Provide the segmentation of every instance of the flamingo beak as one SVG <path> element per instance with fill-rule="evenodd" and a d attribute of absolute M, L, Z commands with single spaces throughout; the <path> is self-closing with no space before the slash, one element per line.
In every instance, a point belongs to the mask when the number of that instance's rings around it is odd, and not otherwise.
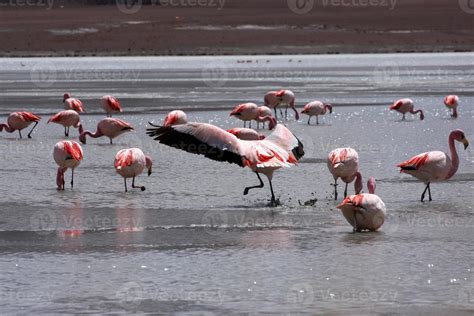
<path fill-rule="evenodd" d="M 151 176 L 152 172 L 152 168 L 149 168 L 148 171 L 148 176 Z"/>
<path fill-rule="evenodd" d="M 469 145 L 469 142 L 465 136 L 464 136 L 462 140 L 460 141 L 463 143 L 465 151 L 468 147 Z"/>

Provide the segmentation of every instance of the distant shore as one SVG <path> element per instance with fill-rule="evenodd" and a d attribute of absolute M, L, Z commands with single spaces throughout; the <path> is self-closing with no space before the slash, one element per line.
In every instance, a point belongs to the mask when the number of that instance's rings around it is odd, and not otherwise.
<path fill-rule="evenodd" d="M 175 5 L 158 5 L 156 1 L 146 5 L 140 0 L 133 6 L 108 5 L 84 6 L 62 2 L 38 0 L 38 6 L 22 7 L 12 5 L 11 1 L 2 2 L 0 14 L 0 57 L 29 56 L 112 56 L 155 55 L 243 55 L 266 54 L 323 54 L 356 53 L 423 52 L 447 52 L 474 51 L 474 27 L 474 14 L 461 6 L 459 1 L 445 0 L 431 0 L 429 6 L 421 0 L 377 0 L 378 6 L 356 6 L 353 0 L 351 6 L 336 5 L 341 1 L 316 0 L 306 14 L 291 8 L 291 0 L 227 1 L 223 0 L 175 1 Z"/>

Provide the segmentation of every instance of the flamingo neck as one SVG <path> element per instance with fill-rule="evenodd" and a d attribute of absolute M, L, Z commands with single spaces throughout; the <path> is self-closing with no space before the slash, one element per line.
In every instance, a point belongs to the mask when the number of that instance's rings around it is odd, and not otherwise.
<path fill-rule="evenodd" d="M 424 120 L 424 114 L 422 110 L 420 109 L 418 110 L 413 110 L 409 113 L 416 114 L 420 113 L 420 120 Z"/>
<path fill-rule="evenodd" d="M 85 131 L 84 134 L 83 132 L 84 136 L 89 136 L 93 138 L 97 138 L 103 136 L 103 133 L 98 129 L 95 133 L 89 132 L 91 131 Z"/>
<path fill-rule="evenodd" d="M 152 160 L 150 156 L 145 156 L 146 163 L 146 167 L 148 170 L 148 176 L 150 176 L 152 172 Z"/>
<path fill-rule="evenodd" d="M 84 131 L 82 124 L 83 123 L 79 123 L 78 130 L 79 128 L 79 134 L 82 134 Z"/>
<path fill-rule="evenodd" d="M 9 133 L 11 133 L 15 130 L 13 129 L 7 124 L 0 124 L 0 132 L 2 132 L 4 130 Z"/>
<path fill-rule="evenodd" d="M 275 127 L 277 123 L 274 117 L 270 116 L 271 115 L 267 115 L 265 116 L 260 116 L 256 119 L 266 122 L 264 121 L 268 121 L 269 123 L 269 128 L 270 130 L 274 128 Z"/>
<path fill-rule="evenodd" d="M 357 172 L 356 174 L 356 178 L 354 184 L 354 189 L 356 194 L 358 194 L 362 191 L 363 187 L 362 180 L 362 176 L 360 172 Z"/>
<path fill-rule="evenodd" d="M 450 135 L 449 138 L 449 146 L 451 154 L 451 167 L 448 174 L 445 179 L 449 179 L 457 172 L 459 165 L 459 156 L 458 156 L 456 148 L 454 139 L 454 135 Z"/>
<path fill-rule="evenodd" d="M 294 101 L 292 101 L 291 106 L 295 114 L 295 119 L 298 120 L 299 120 L 299 114 L 294 105 Z"/>

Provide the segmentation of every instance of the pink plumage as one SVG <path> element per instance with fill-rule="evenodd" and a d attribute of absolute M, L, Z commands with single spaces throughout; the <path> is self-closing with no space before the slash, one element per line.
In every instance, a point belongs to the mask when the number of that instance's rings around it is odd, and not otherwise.
<path fill-rule="evenodd" d="M 124 178 L 125 192 L 128 192 L 127 185 L 127 178 L 133 178 L 132 183 L 132 188 L 139 188 L 143 191 L 145 191 L 145 186 L 135 186 L 135 177 L 141 174 L 146 167 L 148 170 L 148 176 L 150 176 L 152 172 L 152 159 L 144 154 L 139 148 L 129 148 L 120 150 L 116 155 L 114 165 L 117 172 L 119 174 Z"/>
<path fill-rule="evenodd" d="M 328 154 L 327 165 L 329 170 L 333 176 L 334 180 L 334 190 L 335 200 L 337 200 L 338 193 L 337 192 L 337 181 L 340 177 L 342 181 L 346 183 L 345 188 L 344 195 L 344 199 L 347 195 L 348 184 L 355 180 L 354 185 L 355 193 L 358 194 L 362 189 L 362 176 L 358 169 L 359 169 L 359 157 L 357 151 L 351 148 L 347 147 L 348 148 L 339 148 L 335 149 Z"/>
<path fill-rule="evenodd" d="M 34 125 L 28 134 L 28 138 L 30 138 L 33 131 L 38 124 L 41 119 L 41 117 L 34 114 L 30 112 L 22 111 L 14 112 L 10 114 L 7 120 L 7 124 L 0 124 L 0 133 L 4 130 L 9 133 L 12 133 L 17 130 L 21 140 L 22 136 L 21 131 L 29 126 L 34 123 Z"/>

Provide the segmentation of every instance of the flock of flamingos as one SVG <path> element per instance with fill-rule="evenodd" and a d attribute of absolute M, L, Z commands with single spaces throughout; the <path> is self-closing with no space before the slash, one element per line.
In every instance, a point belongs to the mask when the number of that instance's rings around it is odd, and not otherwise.
<path fill-rule="evenodd" d="M 207 123 L 188 122 L 186 114 L 182 111 L 176 110 L 169 113 L 160 127 L 149 122 L 151 127 L 146 130 L 148 135 L 163 144 L 196 154 L 200 154 L 210 159 L 227 162 L 250 168 L 256 175 L 259 181 L 258 185 L 246 187 L 243 194 L 247 195 L 250 189 L 264 188 L 261 173 L 268 178 L 271 194 L 270 206 L 276 206 L 280 203 L 275 197 L 272 184 L 272 178 L 275 170 L 296 164 L 304 154 L 303 145 L 291 131 L 282 124 L 278 124 L 278 109 L 283 120 L 282 106 L 285 106 L 285 120 L 289 108 L 293 109 L 295 120 L 300 118 L 295 106 L 295 94 L 289 90 L 269 91 L 264 98 L 265 105 L 261 106 L 251 103 L 240 104 L 233 109 L 229 115 L 244 121 L 244 128 L 234 128 L 227 131 Z M 327 161 L 328 168 L 334 178 L 334 199 L 338 198 L 337 182 L 339 178 L 345 183 L 344 200 L 337 206 L 356 232 L 365 230 L 376 231 L 383 225 L 386 215 L 385 203 L 375 193 L 375 179 L 370 177 L 367 184 L 368 193 L 361 193 L 363 188 L 362 177 L 359 171 L 359 160 L 357 151 L 351 148 L 337 148 L 329 153 Z M 101 104 L 108 116 L 98 122 L 96 132 L 84 131 L 80 118 L 80 113 L 84 112 L 83 102 L 65 92 L 63 100 L 66 109 L 49 118 L 48 123 L 56 123 L 64 126 L 64 135 L 68 138 L 71 127 L 77 128 L 80 134 L 79 141 L 85 145 L 87 136 L 94 138 L 105 136 L 112 140 L 124 133 L 134 129 L 130 124 L 120 119 L 112 118 L 113 114 L 123 112 L 119 100 L 113 96 L 107 95 L 101 98 Z M 458 169 L 459 160 L 454 141 L 461 142 L 466 150 L 469 144 L 463 131 L 458 129 L 451 132 L 448 139 L 451 155 L 438 151 L 425 152 L 415 156 L 399 164 L 400 172 L 406 173 L 424 182 L 426 186 L 421 196 L 422 203 L 427 192 L 430 201 L 432 200 L 430 186 L 432 182 L 444 181 L 452 177 Z M 135 178 L 147 169 L 149 176 L 152 171 L 152 159 L 138 148 L 121 149 L 116 155 L 114 165 L 117 172 L 124 178 L 125 192 L 127 192 L 127 179 L 132 178 L 132 187 L 144 191 L 145 187 L 135 185 Z M 54 146 L 53 157 L 58 166 L 56 183 L 59 191 L 65 189 L 65 171 L 70 168 L 72 172 L 71 181 L 71 189 L 74 184 L 74 172 L 83 158 L 83 149 L 79 143 L 71 140 L 61 140 Z M 14 112 L 9 115 L 7 124 L 0 124 L 0 132 L 4 131 L 11 133 L 17 130 L 21 139 L 21 131 L 34 123 L 28 135 L 29 139 L 41 118 L 29 112 Z M 308 125 L 314 115 L 319 125 L 319 116 L 333 111 L 332 105 L 318 101 L 314 101 L 305 105 L 301 113 L 308 116 Z M 409 99 L 402 99 L 395 102 L 390 108 L 403 114 L 403 121 L 407 113 L 420 114 L 420 120 L 424 119 L 423 110 L 415 110 L 413 101 Z M 459 98 L 451 94 L 444 99 L 445 105 L 452 110 L 452 117 L 457 119 Z M 273 132 L 266 137 L 251 128 L 252 121 L 257 121 L 257 130 L 262 122 L 264 128 L 266 123 Z M 348 184 L 354 182 L 355 195 L 347 195 Z"/>

